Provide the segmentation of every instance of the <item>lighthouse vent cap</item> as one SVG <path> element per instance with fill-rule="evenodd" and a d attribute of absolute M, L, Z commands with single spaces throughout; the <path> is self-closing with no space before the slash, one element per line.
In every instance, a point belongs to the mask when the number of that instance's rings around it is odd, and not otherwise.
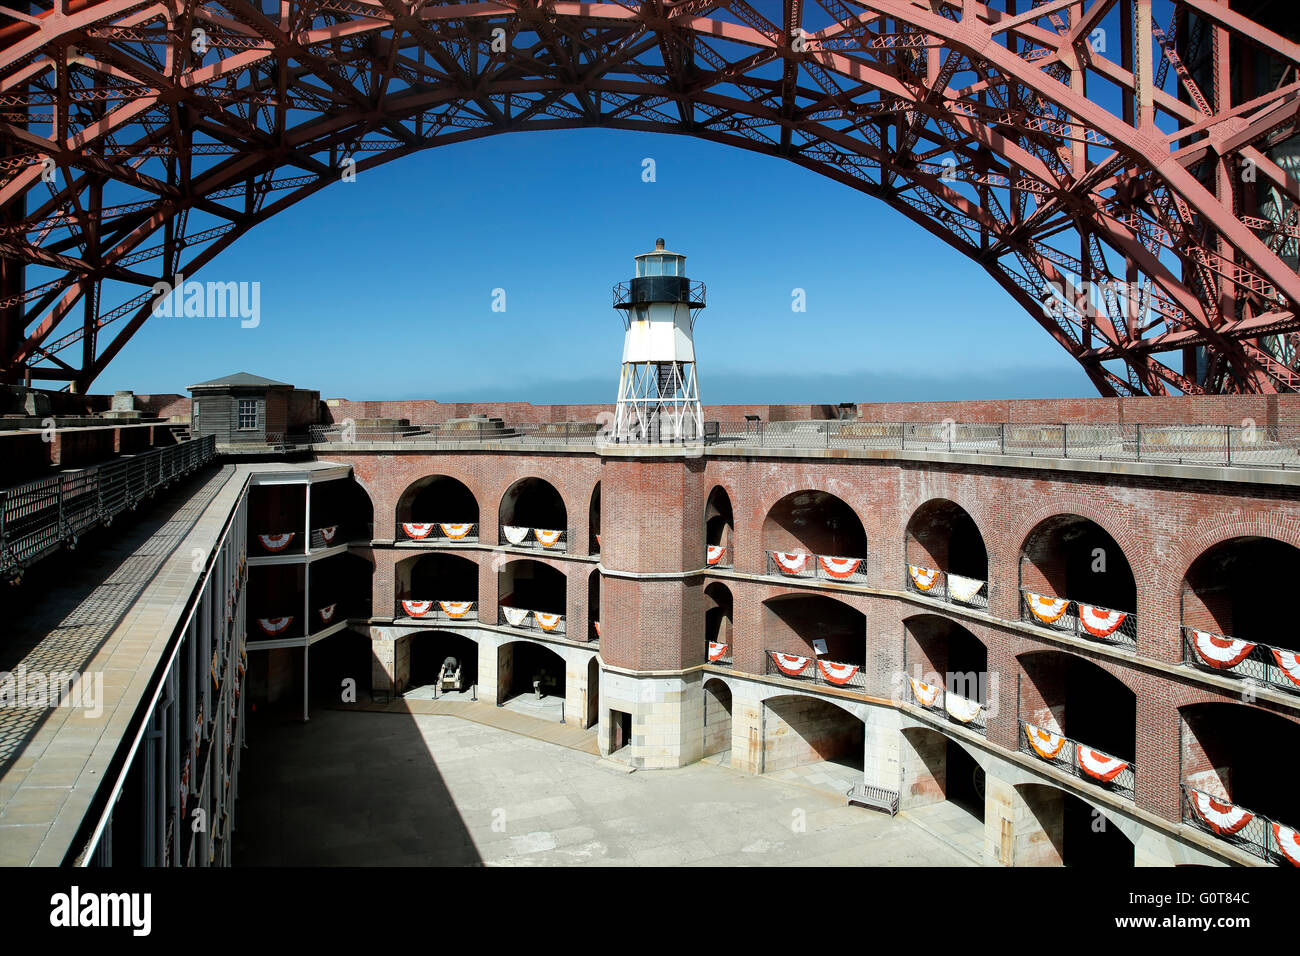
<path fill-rule="evenodd" d="M 665 249 L 665 239 L 661 237 L 656 239 L 656 251 L 661 251 Z"/>

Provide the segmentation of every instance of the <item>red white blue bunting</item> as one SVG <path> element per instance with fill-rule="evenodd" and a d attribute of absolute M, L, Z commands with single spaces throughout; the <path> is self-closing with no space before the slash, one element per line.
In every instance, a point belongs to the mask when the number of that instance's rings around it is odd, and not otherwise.
<path fill-rule="evenodd" d="M 1276 822 L 1272 824 L 1274 837 L 1279 850 L 1283 857 L 1294 866 L 1300 866 L 1300 833 L 1293 829 Z"/>
<path fill-rule="evenodd" d="M 332 543 L 337 534 L 338 527 L 337 525 L 319 529 L 323 542 L 327 545 Z"/>
<path fill-rule="evenodd" d="M 418 618 L 422 618 L 432 609 L 434 602 L 431 600 L 407 600 L 405 599 L 401 601 L 403 609 L 409 617 Z"/>
<path fill-rule="evenodd" d="M 418 540 L 428 537 L 434 527 L 434 523 L 403 523 L 402 528 L 407 537 Z"/>
<path fill-rule="evenodd" d="M 1026 592 L 1026 600 L 1032 614 L 1039 620 L 1045 623 L 1054 623 L 1064 615 L 1070 603 L 1068 599 L 1059 598 Z"/>
<path fill-rule="evenodd" d="M 1293 651 L 1283 650 L 1274 648 L 1272 651 L 1275 661 L 1286 677 L 1300 687 L 1300 655 Z"/>
<path fill-rule="evenodd" d="M 1254 814 L 1243 808 L 1219 799 L 1201 791 L 1193 789 L 1190 791 L 1192 808 L 1199 818 L 1214 832 L 1222 836 L 1234 835 L 1248 825 L 1254 818 Z"/>
<path fill-rule="evenodd" d="M 803 673 L 812 661 L 812 658 L 775 652 L 770 652 L 772 658 L 782 672 L 790 676 L 797 676 Z"/>
<path fill-rule="evenodd" d="M 980 716 L 982 709 L 981 705 L 976 701 L 948 692 L 944 699 L 945 709 L 948 714 L 961 723 L 970 723 Z"/>
<path fill-rule="evenodd" d="M 473 608 L 473 602 L 467 601 L 458 602 L 454 601 L 440 601 L 439 604 L 442 610 L 450 617 L 454 619 L 464 618 Z"/>
<path fill-rule="evenodd" d="M 1124 622 L 1128 615 L 1122 612 L 1084 604 L 1079 604 L 1079 616 L 1080 622 L 1086 631 L 1096 637 L 1105 637 L 1115 632 Z"/>
<path fill-rule="evenodd" d="M 948 593 L 953 599 L 965 603 L 971 603 L 986 583 L 981 580 L 948 574 Z"/>
<path fill-rule="evenodd" d="M 921 705 L 927 707 L 932 707 L 938 699 L 942 689 L 936 686 L 928 684 L 910 676 L 908 679 L 914 696 Z"/>
<path fill-rule="evenodd" d="M 725 656 L 729 646 L 728 644 L 715 642 L 710 641 L 708 647 L 708 658 L 711 662 L 719 660 Z"/>
<path fill-rule="evenodd" d="M 469 534 L 473 527 L 472 523 L 456 523 L 452 524 L 444 523 L 440 525 L 443 535 L 451 539 L 456 540 L 464 538 Z"/>
<path fill-rule="evenodd" d="M 860 667 L 856 665 L 838 663 L 817 659 L 817 667 L 825 679 L 832 684 L 839 685 L 847 684 L 859 671 Z"/>
<path fill-rule="evenodd" d="M 1082 745 L 1076 745 L 1076 750 L 1079 766 L 1090 776 L 1103 782 L 1110 782 L 1129 766 L 1128 762 Z"/>
<path fill-rule="evenodd" d="M 1064 737 L 1031 724 L 1025 723 L 1025 729 L 1026 735 L 1032 749 L 1042 758 L 1048 760 L 1054 760 L 1061 752 L 1066 742 Z"/>
<path fill-rule="evenodd" d="M 329 623 L 334 617 L 336 612 L 337 604 L 332 604 L 318 609 L 318 613 L 323 623 Z"/>
<path fill-rule="evenodd" d="M 294 532 L 271 535 L 267 534 L 259 534 L 258 539 L 262 546 L 268 551 L 277 552 L 281 551 L 288 546 L 294 537 Z"/>
<path fill-rule="evenodd" d="M 921 591 L 927 591 L 934 587 L 940 572 L 939 570 L 920 567 L 909 564 L 908 571 L 914 585 Z"/>
<path fill-rule="evenodd" d="M 788 575 L 795 575 L 804 571 L 811 555 L 807 553 L 773 552 L 773 558 L 779 570 Z"/>
<path fill-rule="evenodd" d="M 857 572 L 862 562 L 860 558 L 835 557 L 831 556 L 818 556 L 818 562 L 825 573 L 830 577 L 836 579 L 847 579 Z"/>
<path fill-rule="evenodd" d="M 726 550 L 725 546 L 717 545 L 707 545 L 706 560 L 707 564 L 711 566 L 719 563 L 724 555 Z"/>
<path fill-rule="evenodd" d="M 271 636 L 281 633 L 287 629 L 293 620 L 293 616 L 284 616 L 286 617 L 268 618 L 259 618 L 258 621 L 259 626 L 264 633 Z"/>
<path fill-rule="evenodd" d="M 534 529 L 535 538 L 545 547 L 551 547 L 558 542 L 563 533 L 563 530 Z"/>
<path fill-rule="evenodd" d="M 1193 645 L 1198 655 L 1208 666 L 1218 669 L 1226 669 L 1237 665 L 1255 649 L 1255 644 L 1243 640 L 1219 636 L 1208 632 L 1192 630 Z"/>

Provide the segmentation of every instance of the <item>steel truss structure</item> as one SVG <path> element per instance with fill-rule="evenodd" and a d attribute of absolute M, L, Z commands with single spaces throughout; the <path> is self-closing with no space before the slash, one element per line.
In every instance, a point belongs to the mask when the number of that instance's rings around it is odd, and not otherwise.
<path fill-rule="evenodd" d="M 852 0 L 604 0 L 24 0 L 0 13 L 0 347 L 6 381 L 53 380 L 84 390 L 151 315 L 159 283 L 194 274 L 253 226 L 341 178 L 415 151 L 509 131 L 601 127 L 686 134 L 787 159 L 884 201 L 981 265 L 1110 395 L 1297 391 L 1300 282 L 1295 266 L 1300 183 L 1276 159 L 1296 135 L 1300 96 L 1300 45 L 1258 21 L 1295 19 L 1290 3 L 1260 0 Z M 802 210 L 791 226 L 816 228 L 816 211 Z"/>

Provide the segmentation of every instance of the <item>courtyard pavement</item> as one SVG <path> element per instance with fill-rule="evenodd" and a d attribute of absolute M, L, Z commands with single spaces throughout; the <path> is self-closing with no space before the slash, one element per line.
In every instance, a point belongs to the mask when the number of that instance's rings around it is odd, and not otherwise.
<path fill-rule="evenodd" d="M 574 733 L 564 746 L 545 739 L 548 729 L 528 737 L 477 718 L 500 722 L 527 720 L 563 732 L 565 728 L 488 705 L 438 701 L 439 707 L 486 708 L 471 716 L 420 712 L 435 702 L 413 701 L 399 710 L 318 710 L 309 723 L 260 721 L 249 726 L 249 746 L 241 773 L 234 850 L 235 865 L 767 865 L 966 866 L 970 861 L 906 819 L 845 805 L 843 796 L 806 785 L 731 771 L 713 758 L 678 770 L 634 771 L 586 751 L 591 744 Z"/>

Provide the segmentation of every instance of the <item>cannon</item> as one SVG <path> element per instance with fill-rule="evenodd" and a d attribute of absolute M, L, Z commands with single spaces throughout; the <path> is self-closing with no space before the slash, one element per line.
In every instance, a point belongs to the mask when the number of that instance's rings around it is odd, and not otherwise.
<path fill-rule="evenodd" d="M 462 690 L 462 666 L 456 657 L 448 655 L 440 669 L 437 680 L 437 687 L 442 691 L 453 690 L 458 691 Z"/>

